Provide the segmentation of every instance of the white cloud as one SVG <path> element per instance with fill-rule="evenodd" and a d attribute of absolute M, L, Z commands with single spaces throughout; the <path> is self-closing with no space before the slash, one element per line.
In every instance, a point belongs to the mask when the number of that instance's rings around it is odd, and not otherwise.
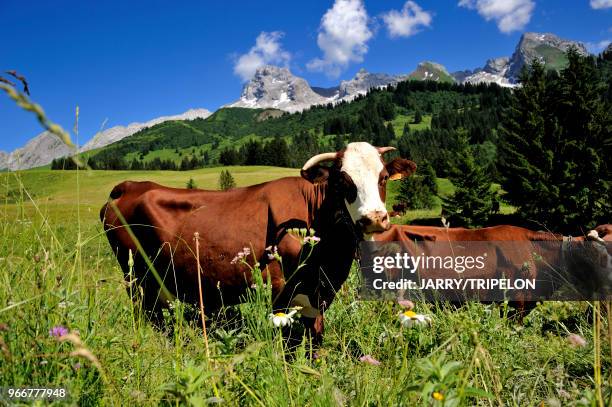
<path fill-rule="evenodd" d="M 598 54 L 602 52 L 612 41 L 610 39 L 606 39 L 598 42 L 586 42 L 585 45 L 588 51 L 593 54 Z"/>
<path fill-rule="evenodd" d="M 407 1 L 404 5 L 401 11 L 392 10 L 382 16 L 391 37 L 409 37 L 419 32 L 421 27 L 429 27 L 432 20 L 432 15 L 428 12 L 423 10 L 418 4 L 413 1 Z"/>
<path fill-rule="evenodd" d="M 594 9 L 601 9 L 612 8 L 612 0 L 591 0 L 590 2 L 590 6 Z"/>
<path fill-rule="evenodd" d="M 272 64 L 284 66 L 288 65 L 291 59 L 291 54 L 283 49 L 280 40 L 284 34 L 278 31 L 273 32 L 261 32 L 257 38 L 256 43 L 247 53 L 242 55 L 236 59 L 234 67 L 234 73 L 239 76 L 245 81 L 252 78 L 257 68 L 267 64 Z"/>
<path fill-rule="evenodd" d="M 493 20 L 497 23 L 499 30 L 506 33 L 523 29 L 530 20 L 535 6 L 534 1 L 530 0 L 459 0 L 459 6 L 477 10 L 480 15 L 488 21 Z"/>
<path fill-rule="evenodd" d="M 367 12 L 361 0 L 336 0 L 332 8 L 327 11 L 322 18 L 317 39 L 317 43 L 323 54 L 322 58 L 316 58 L 307 63 L 307 68 L 314 71 L 321 71 L 332 77 L 336 77 L 352 62 L 361 62 L 368 50 L 367 43 L 374 35 L 368 26 L 368 17 Z"/>

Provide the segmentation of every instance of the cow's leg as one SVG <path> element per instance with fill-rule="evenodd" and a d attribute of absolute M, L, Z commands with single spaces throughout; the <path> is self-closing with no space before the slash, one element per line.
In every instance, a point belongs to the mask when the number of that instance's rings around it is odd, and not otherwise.
<path fill-rule="evenodd" d="M 324 330 L 324 317 L 323 313 L 321 313 L 313 318 L 302 317 L 302 320 L 305 327 L 305 332 L 307 340 L 316 348 L 320 347 L 322 343 Z"/>

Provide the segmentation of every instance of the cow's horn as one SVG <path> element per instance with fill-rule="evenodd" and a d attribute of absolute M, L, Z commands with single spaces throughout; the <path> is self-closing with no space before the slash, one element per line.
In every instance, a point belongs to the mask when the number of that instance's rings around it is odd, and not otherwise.
<path fill-rule="evenodd" d="M 322 153 L 314 156 L 307 161 L 302 168 L 302 170 L 307 170 L 315 165 L 320 163 L 326 161 L 334 160 L 337 156 L 337 152 L 329 152 L 327 153 Z"/>
<path fill-rule="evenodd" d="M 377 147 L 377 149 L 380 155 L 382 155 L 387 152 L 391 151 L 395 151 L 396 149 L 396 148 L 391 146 L 387 146 L 385 147 Z"/>

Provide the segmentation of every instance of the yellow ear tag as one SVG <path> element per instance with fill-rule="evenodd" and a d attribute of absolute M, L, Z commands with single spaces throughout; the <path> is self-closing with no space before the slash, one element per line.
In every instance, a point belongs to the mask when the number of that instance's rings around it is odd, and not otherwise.
<path fill-rule="evenodd" d="M 403 177 L 401 173 L 396 173 L 389 177 L 389 180 L 393 181 L 402 179 Z"/>

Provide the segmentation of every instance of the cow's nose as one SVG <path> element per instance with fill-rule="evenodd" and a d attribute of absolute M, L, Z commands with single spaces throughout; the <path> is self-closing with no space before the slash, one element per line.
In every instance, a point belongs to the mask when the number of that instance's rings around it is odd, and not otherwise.
<path fill-rule="evenodd" d="M 368 227 L 366 227 L 366 232 L 380 232 L 388 230 L 390 227 L 389 215 L 388 215 L 387 211 L 383 211 L 377 210 L 379 211 L 374 211 L 369 213 L 367 217 L 370 222 L 369 223 Z"/>

